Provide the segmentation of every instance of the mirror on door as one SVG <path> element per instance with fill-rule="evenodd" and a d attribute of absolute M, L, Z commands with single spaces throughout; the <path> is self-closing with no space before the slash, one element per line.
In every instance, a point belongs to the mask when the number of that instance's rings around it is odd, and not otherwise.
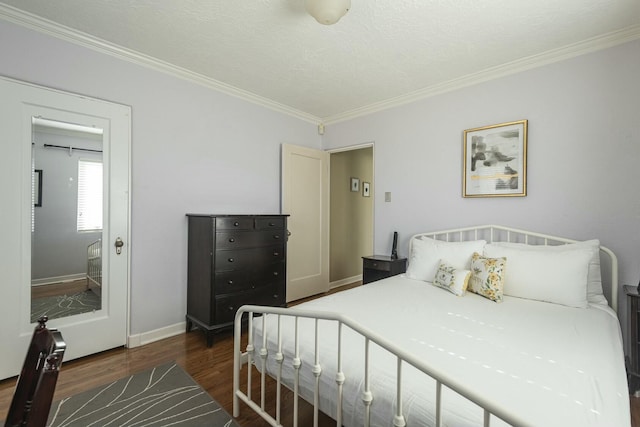
<path fill-rule="evenodd" d="M 46 315 L 51 319 L 100 310 L 102 306 L 102 232 L 103 210 L 103 130 L 34 116 L 32 120 L 32 180 L 31 255 L 31 323 L 36 322 L 40 316 Z"/>

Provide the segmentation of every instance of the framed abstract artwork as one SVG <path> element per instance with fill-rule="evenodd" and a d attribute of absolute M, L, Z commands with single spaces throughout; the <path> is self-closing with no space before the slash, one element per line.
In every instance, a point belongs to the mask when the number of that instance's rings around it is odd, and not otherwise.
<path fill-rule="evenodd" d="M 527 140 L 527 120 L 516 121 L 465 130 L 463 140 L 463 197 L 511 197 L 526 196 Z"/>

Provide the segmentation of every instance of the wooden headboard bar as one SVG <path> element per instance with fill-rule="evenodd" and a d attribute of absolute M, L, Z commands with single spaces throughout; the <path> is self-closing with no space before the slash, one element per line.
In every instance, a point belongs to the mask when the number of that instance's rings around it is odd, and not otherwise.
<path fill-rule="evenodd" d="M 577 240 L 508 227 L 493 225 L 482 225 L 476 226 L 415 234 L 409 240 L 409 255 L 411 251 L 414 238 L 419 238 L 425 236 L 430 238 L 449 242 L 475 240 L 483 239 L 490 243 L 493 242 L 511 242 L 528 244 L 533 245 L 548 245 L 552 246 L 580 242 Z M 616 255 L 608 247 L 600 246 L 600 255 L 608 258 L 611 271 L 609 284 L 611 296 L 609 302 L 612 309 L 617 312 L 618 304 L 618 263 Z M 604 279 L 602 283 L 607 283 Z"/>

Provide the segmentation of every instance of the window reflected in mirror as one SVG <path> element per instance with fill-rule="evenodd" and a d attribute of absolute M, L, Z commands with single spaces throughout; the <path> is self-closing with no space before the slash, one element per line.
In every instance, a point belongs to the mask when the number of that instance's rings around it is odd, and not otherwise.
<path fill-rule="evenodd" d="M 103 181 L 102 130 L 73 124 L 34 117 L 32 129 L 33 206 L 32 217 L 31 262 L 31 323 L 36 322 L 39 317 L 46 315 L 51 319 L 96 311 L 102 309 L 102 235 L 103 213 Z"/>

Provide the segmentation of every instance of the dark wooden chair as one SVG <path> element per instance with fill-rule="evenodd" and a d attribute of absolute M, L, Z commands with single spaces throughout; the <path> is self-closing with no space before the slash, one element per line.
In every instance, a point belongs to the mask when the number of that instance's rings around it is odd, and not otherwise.
<path fill-rule="evenodd" d="M 5 427 L 15 427 L 20 426 L 37 427 L 46 425 L 54 393 L 56 383 L 66 346 L 60 333 L 54 329 L 47 329 L 45 324 L 48 318 L 44 316 L 38 320 L 39 325 L 35 328 L 22 370 L 19 376 L 12 402 L 8 412 Z"/>

